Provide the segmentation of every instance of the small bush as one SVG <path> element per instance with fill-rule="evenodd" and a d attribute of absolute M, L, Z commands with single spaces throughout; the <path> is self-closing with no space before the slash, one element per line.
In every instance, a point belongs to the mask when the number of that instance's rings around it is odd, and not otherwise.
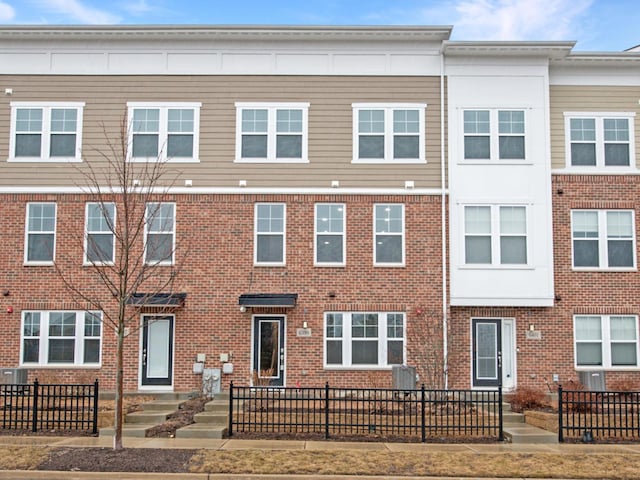
<path fill-rule="evenodd" d="M 545 409 L 551 407 L 544 392 L 524 387 L 522 387 L 517 389 L 511 397 L 510 404 L 511 402 L 511 410 L 514 412 L 520 413 L 527 410 Z"/>

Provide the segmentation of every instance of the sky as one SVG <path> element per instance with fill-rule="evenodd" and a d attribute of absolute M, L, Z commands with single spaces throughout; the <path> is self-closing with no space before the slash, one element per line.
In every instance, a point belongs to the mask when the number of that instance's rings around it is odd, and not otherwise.
<path fill-rule="evenodd" d="M 638 0 L 240 0 L 0 0 L 0 25 L 81 25 L 128 24 L 295 25 L 454 25 L 451 40 L 559 40 L 578 41 L 575 50 L 588 51 L 622 51 L 640 44 L 640 5 Z"/>

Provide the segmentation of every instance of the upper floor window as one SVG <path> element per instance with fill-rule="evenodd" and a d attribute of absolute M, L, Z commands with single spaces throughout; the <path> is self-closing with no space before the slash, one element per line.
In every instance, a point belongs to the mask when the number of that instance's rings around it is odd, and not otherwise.
<path fill-rule="evenodd" d="M 175 203 L 170 203 L 166 202 L 162 203 L 153 202 L 146 205 L 145 220 L 145 263 L 157 265 L 170 265 L 174 263 L 175 243 Z"/>
<path fill-rule="evenodd" d="M 55 257 L 56 217 L 56 203 L 41 203 L 28 203 L 26 211 L 25 254 L 25 263 L 32 264 L 52 264 Z"/>
<path fill-rule="evenodd" d="M 638 368 L 638 320 L 636 316 L 624 315 L 580 315 L 574 317 L 575 357 L 575 367 L 600 368 Z"/>
<path fill-rule="evenodd" d="M 74 311 L 24 311 L 22 319 L 21 365 L 28 365 L 75 366 L 100 365 L 101 355 L 102 312 Z"/>
<path fill-rule="evenodd" d="M 632 210 L 573 210 L 571 214 L 573 253 L 573 268 L 602 269 L 634 269 L 636 265 L 634 213 Z"/>
<path fill-rule="evenodd" d="M 576 168 L 580 167 L 610 169 L 635 167 L 634 140 L 634 113 L 585 113 L 565 112 L 565 129 L 567 160 L 567 167 Z"/>
<path fill-rule="evenodd" d="M 357 103 L 352 105 L 353 109 L 354 153 L 353 161 L 357 163 L 422 163 L 426 161 L 425 154 L 425 114 L 426 104 L 393 104 Z"/>
<path fill-rule="evenodd" d="M 374 265 L 385 266 L 400 266 L 404 265 L 405 259 L 404 254 L 404 204 L 376 204 L 374 207 Z"/>
<path fill-rule="evenodd" d="M 315 204 L 315 261 L 316 265 L 345 265 L 345 204 L 323 204 Z"/>
<path fill-rule="evenodd" d="M 281 203 L 260 203 L 255 205 L 255 227 L 254 250 L 254 263 L 261 265 L 284 265 L 286 261 L 285 234 L 286 222 L 286 205 Z"/>
<path fill-rule="evenodd" d="M 170 161 L 195 162 L 199 161 L 199 119 L 200 103 L 183 103 L 175 102 L 163 103 L 129 102 L 127 105 L 129 109 L 129 156 L 131 161 Z"/>
<path fill-rule="evenodd" d="M 85 243 L 85 263 L 90 264 L 113 264 L 115 257 L 115 203 L 109 203 L 92 202 L 86 204 Z"/>
<path fill-rule="evenodd" d="M 237 111 L 236 126 L 236 161 L 257 162 L 283 162 L 287 163 L 308 162 L 308 113 L 309 103 L 251 103 L 237 102 L 236 107 Z"/>
<path fill-rule="evenodd" d="M 11 102 L 11 112 L 10 161 L 58 161 L 62 162 L 81 161 L 83 102 Z"/>
<path fill-rule="evenodd" d="M 483 160 L 487 161 L 502 160 L 522 160 L 526 159 L 525 138 L 525 110 L 510 110 L 484 109 L 482 110 L 464 110 L 463 115 L 464 147 L 464 160 Z"/>
<path fill-rule="evenodd" d="M 524 265 L 528 264 L 527 251 L 527 212 L 524 206 L 481 205 L 481 206 L 464 206 L 464 219 L 465 265 Z"/>

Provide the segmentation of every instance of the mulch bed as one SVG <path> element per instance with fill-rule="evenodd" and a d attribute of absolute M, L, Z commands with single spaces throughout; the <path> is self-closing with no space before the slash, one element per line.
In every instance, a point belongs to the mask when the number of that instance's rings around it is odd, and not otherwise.
<path fill-rule="evenodd" d="M 187 401 L 175 412 L 168 417 L 167 421 L 154 427 L 147 432 L 146 437 L 174 437 L 177 429 L 190 424 L 194 423 L 194 416 L 195 414 L 203 411 L 205 405 L 210 399 L 203 397 L 199 397 Z"/>

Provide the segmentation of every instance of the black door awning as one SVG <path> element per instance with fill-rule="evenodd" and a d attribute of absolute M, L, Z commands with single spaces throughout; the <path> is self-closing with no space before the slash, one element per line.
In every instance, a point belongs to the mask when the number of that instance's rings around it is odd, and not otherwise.
<path fill-rule="evenodd" d="M 298 294 L 287 293 L 283 294 L 262 293 L 260 294 L 244 294 L 239 296 L 239 305 L 246 307 L 268 307 L 291 308 L 296 305 Z"/>
<path fill-rule="evenodd" d="M 127 304 L 142 307 L 183 307 L 184 305 L 187 294 L 185 293 L 135 293 L 129 297 Z"/>

